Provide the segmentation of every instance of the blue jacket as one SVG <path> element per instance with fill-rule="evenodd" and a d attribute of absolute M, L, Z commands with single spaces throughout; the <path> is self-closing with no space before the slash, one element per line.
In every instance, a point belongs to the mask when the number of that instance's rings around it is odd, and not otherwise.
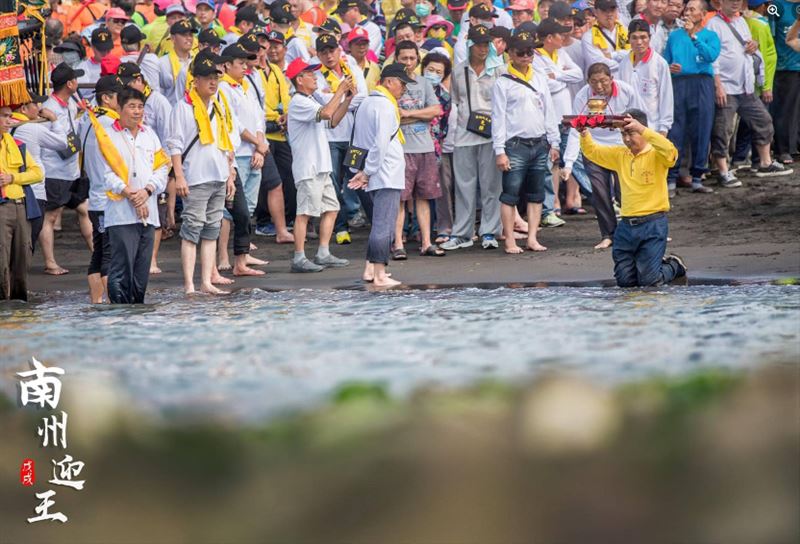
<path fill-rule="evenodd" d="M 681 65 L 681 72 L 672 77 L 701 74 L 712 76 L 714 75 L 712 63 L 716 60 L 720 53 L 720 40 L 716 33 L 706 29 L 702 29 L 695 35 L 695 39 L 690 38 L 689 34 L 684 29 L 677 29 L 669 35 L 663 56 L 668 64 L 676 63 Z"/>

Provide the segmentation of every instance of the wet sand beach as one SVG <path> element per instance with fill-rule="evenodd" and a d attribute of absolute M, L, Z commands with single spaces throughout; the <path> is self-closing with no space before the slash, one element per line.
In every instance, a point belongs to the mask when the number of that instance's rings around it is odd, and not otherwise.
<path fill-rule="evenodd" d="M 770 279 L 800 276 L 800 175 L 797 171 L 790 176 L 775 178 L 742 177 L 744 188 L 722 189 L 713 183 L 716 193 L 709 195 L 694 194 L 687 189 L 679 189 L 669 217 L 672 242 L 667 250 L 683 256 L 689 268 L 689 280 L 731 280 Z M 419 256 L 419 244 L 412 241 L 405 245 L 410 258 L 404 262 L 390 262 L 390 269 L 396 278 L 411 286 L 440 285 L 444 286 L 551 283 L 613 283 L 613 267 L 610 250 L 598 251 L 592 248 L 600 239 L 592 207 L 587 207 L 588 215 L 566 216 L 567 226 L 543 229 L 539 239 L 550 249 L 545 253 L 526 252 L 517 256 L 506 256 L 502 250 L 483 250 L 478 242 L 472 248 L 453 251 L 440 258 Z M 352 230 L 353 244 L 340 246 L 331 244 L 333 254 L 352 260 L 350 267 L 303 275 L 289 273 L 292 245 L 277 245 L 274 238 L 253 236 L 252 241 L 259 247 L 251 254 L 270 261 L 265 276 L 238 278 L 230 288 L 297 289 L 357 288 L 363 285 L 360 280 L 369 228 Z M 68 275 L 57 277 L 45 275 L 40 251 L 34 256 L 29 285 L 33 293 L 85 290 L 89 253 L 80 237 L 74 212 L 65 210 L 62 231 L 56 234 L 56 256 L 60 264 L 71 271 Z M 162 243 L 159 261 L 163 274 L 150 276 L 150 301 L 159 289 L 181 289 L 180 239 L 176 236 Z M 305 252 L 312 258 L 319 242 L 310 239 Z"/>

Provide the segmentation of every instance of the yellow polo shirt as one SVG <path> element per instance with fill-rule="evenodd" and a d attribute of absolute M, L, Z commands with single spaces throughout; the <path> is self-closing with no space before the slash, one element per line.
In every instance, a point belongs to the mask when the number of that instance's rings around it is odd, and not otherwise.
<path fill-rule="evenodd" d="M 24 197 L 23 185 L 28 185 L 41 182 L 44 176 L 40 165 L 36 163 L 30 152 L 26 151 L 25 164 L 26 162 L 26 171 L 21 173 L 19 171 L 22 165 L 22 158 L 18 148 L 10 134 L 7 133 L 0 136 L 0 172 L 11 174 L 13 179 L 11 184 L 0 187 L 0 195 L 6 198 L 13 199 L 19 199 Z"/>
<path fill-rule="evenodd" d="M 623 217 L 644 216 L 659 212 L 665 212 L 670 210 L 667 183 L 667 171 L 677 162 L 678 152 L 674 145 L 665 137 L 648 128 L 642 133 L 648 144 L 643 151 L 635 155 L 624 145 L 609 146 L 599 145 L 593 140 L 589 131 L 583 132 L 580 142 L 582 152 L 586 158 L 602 167 L 616 172 L 620 183 L 622 206 L 621 213 Z"/>
<path fill-rule="evenodd" d="M 283 114 L 287 113 L 290 100 L 289 91 L 290 84 L 284 73 L 280 69 L 276 64 L 269 63 L 270 72 L 267 78 L 267 86 L 265 92 L 265 113 L 267 121 L 276 121 L 281 114 L 278 110 L 281 104 L 283 107 Z M 286 137 L 282 132 L 270 133 L 265 135 L 267 139 L 277 141 L 287 141 Z"/>

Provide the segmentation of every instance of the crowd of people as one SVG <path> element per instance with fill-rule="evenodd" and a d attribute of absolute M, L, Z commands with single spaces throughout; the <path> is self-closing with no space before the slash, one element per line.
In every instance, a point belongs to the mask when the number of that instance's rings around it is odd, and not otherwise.
<path fill-rule="evenodd" d="M 348 0 L 241 0 L 236 4 L 202 0 L 52 0 L 45 27 L 50 93 L 21 104 L 0 103 L 0 299 L 25 299 L 31 251 L 41 251 L 46 274 L 64 275 L 54 240 L 64 208 L 75 209 L 86 246 L 91 302 L 142 303 L 150 275 L 161 273 L 157 258 L 162 239 L 179 235 L 185 292 L 192 293 L 198 251 L 201 292 L 216 294 L 236 276 L 263 275 L 266 262 L 249 255 L 260 235 L 294 247 L 291 272 L 310 273 L 351 264 L 330 249 L 351 242 L 350 229 L 371 227 L 362 279 L 384 287 L 400 283 L 385 271 L 390 260 L 408 260 L 407 243 L 418 242 L 420 256 L 440 257 L 475 244 L 512 254 L 544 250 L 539 229 L 561 227 L 591 204 L 599 226 L 597 249 L 612 248 L 618 285 L 655 285 L 686 273 L 682 260 L 665 254 L 668 201 L 679 189 L 702 194 L 742 187 L 741 176 L 787 176 L 797 155 L 800 126 L 800 3 L 782 0 L 579 0 L 573 4 L 548 0 Z M 604 115 L 625 117 L 618 126 L 584 124 L 598 106 Z M 305 254 L 306 240 L 316 240 L 316 254 Z"/>

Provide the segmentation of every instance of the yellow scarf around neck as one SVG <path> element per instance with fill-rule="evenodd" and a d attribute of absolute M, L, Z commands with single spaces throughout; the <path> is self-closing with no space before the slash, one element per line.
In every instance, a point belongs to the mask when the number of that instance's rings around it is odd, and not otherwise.
<path fill-rule="evenodd" d="M 508 73 L 513 76 L 524 81 L 529 83 L 532 79 L 533 75 L 533 71 L 532 66 L 529 65 L 526 73 L 524 74 L 513 67 L 513 66 L 510 62 L 507 66 Z"/>
<path fill-rule="evenodd" d="M 114 110 L 99 106 L 93 109 L 96 116 L 101 116 L 105 115 L 112 119 L 117 120 L 120 118 L 119 113 Z"/>
<path fill-rule="evenodd" d="M 399 106 L 395 98 L 385 87 L 381 85 L 377 85 L 375 90 L 380 93 L 387 98 L 388 98 L 395 108 L 396 118 L 399 124 L 401 119 L 400 115 Z M 405 144 L 405 140 L 402 128 L 399 127 L 397 135 L 399 140 L 401 144 Z"/>
<path fill-rule="evenodd" d="M 557 64 L 558 58 L 558 50 L 554 50 L 552 54 L 548 53 L 546 49 L 542 47 L 543 48 L 537 48 L 536 51 L 540 53 L 543 56 L 551 59 L 554 64 Z"/>
<path fill-rule="evenodd" d="M 11 117 L 13 119 L 19 121 L 28 121 L 31 119 L 24 114 L 20 112 L 12 112 Z"/>
<path fill-rule="evenodd" d="M 218 148 L 223 151 L 232 152 L 233 148 L 229 133 L 232 127 L 232 121 L 228 104 L 224 94 L 218 92 L 218 95 L 212 98 L 211 102 L 218 118 L 216 143 Z M 189 97 L 194 113 L 194 117 L 198 127 L 199 141 L 201 145 L 207 145 L 216 142 L 212 130 L 210 116 L 206 107 L 196 90 L 193 87 L 189 93 Z M 223 102 L 224 106 L 220 104 L 220 100 Z"/>
<path fill-rule="evenodd" d="M 630 49 L 630 45 L 628 41 L 627 31 L 623 25 L 617 21 L 615 24 L 616 30 L 616 43 L 611 44 L 606 38 L 598 25 L 593 25 L 592 30 L 592 44 L 599 49 L 604 50 L 610 46 L 615 50 L 626 50 Z"/>
<path fill-rule="evenodd" d="M 348 77 L 353 76 L 348 63 L 344 59 L 340 59 L 339 64 L 342 71 L 342 80 L 339 80 L 336 74 L 332 71 L 323 66 L 321 70 L 322 73 L 329 85 L 331 92 L 335 93 L 337 91 L 341 81 Z"/>
<path fill-rule="evenodd" d="M 228 83 L 232 87 L 241 86 L 244 92 L 247 93 L 249 89 L 249 83 L 246 77 L 240 82 L 237 81 L 228 74 L 226 73 L 221 77 L 221 81 Z"/>
<path fill-rule="evenodd" d="M 168 57 L 170 64 L 172 74 L 173 78 L 173 82 L 177 82 L 177 77 L 182 67 L 182 64 L 176 53 L 173 48 L 168 54 Z"/>
<path fill-rule="evenodd" d="M 2 158 L 3 164 L 11 170 L 18 170 L 23 164 L 23 158 L 20 150 L 13 136 L 8 131 L 2 134 Z"/>

